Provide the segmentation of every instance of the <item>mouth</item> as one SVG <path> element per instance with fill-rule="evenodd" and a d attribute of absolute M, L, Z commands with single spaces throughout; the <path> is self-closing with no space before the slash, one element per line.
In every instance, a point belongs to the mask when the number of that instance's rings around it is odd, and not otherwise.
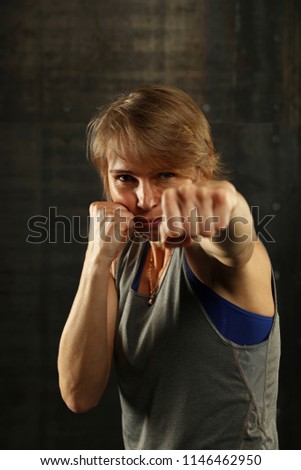
<path fill-rule="evenodd" d="M 142 228 L 155 227 L 159 225 L 162 221 L 162 217 L 147 218 L 142 216 L 138 216 L 134 218 L 134 225 L 136 229 Z"/>

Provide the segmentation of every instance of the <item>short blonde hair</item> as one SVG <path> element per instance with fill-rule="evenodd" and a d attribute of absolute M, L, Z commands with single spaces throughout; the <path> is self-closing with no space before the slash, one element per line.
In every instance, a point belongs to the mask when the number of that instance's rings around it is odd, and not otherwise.
<path fill-rule="evenodd" d="M 127 94 L 123 94 L 110 104 L 102 107 L 90 122 L 87 129 L 87 142 L 88 158 L 102 177 L 105 193 L 109 197 L 108 176 L 108 165 L 107 160 L 109 153 L 114 153 L 120 156 L 127 155 L 142 165 L 160 169 L 178 168 L 185 172 L 197 168 L 205 176 L 211 179 L 220 179 L 222 175 L 222 168 L 219 156 L 215 151 L 211 136 L 209 124 L 203 113 L 191 97 L 181 90 L 170 86 L 162 85 L 140 87 Z"/>

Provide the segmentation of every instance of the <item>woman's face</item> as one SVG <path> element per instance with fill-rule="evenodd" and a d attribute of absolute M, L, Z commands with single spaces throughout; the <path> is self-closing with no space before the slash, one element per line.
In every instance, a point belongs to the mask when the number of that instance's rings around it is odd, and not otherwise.
<path fill-rule="evenodd" d="M 126 158 L 111 154 L 108 158 L 108 177 L 109 189 L 112 201 L 123 205 L 134 215 L 136 220 L 140 220 L 146 223 L 157 222 L 152 219 L 160 218 L 162 214 L 161 200 L 162 194 L 167 188 L 176 187 L 185 184 L 190 184 L 196 180 L 196 171 L 192 169 L 191 174 L 191 178 L 183 175 L 179 169 L 171 168 L 167 170 L 165 165 L 162 171 L 141 165 L 127 157 Z"/>

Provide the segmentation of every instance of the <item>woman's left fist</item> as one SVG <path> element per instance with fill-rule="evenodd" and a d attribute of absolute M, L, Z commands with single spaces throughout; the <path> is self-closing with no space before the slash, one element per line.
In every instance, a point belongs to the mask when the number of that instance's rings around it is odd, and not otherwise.
<path fill-rule="evenodd" d="M 160 226 L 160 233 L 161 241 L 167 245 L 178 246 L 189 246 L 193 240 L 199 237 L 211 237 L 217 235 L 222 230 L 227 228 L 234 210 L 237 204 L 237 193 L 235 187 L 230 183 L 226 181 L 207 181 L 203 183 L 182 185 L 177 188 L 170 188 L 165 190 L 162 195 L 161 206 L 162 204 L 162 222 Z"/>

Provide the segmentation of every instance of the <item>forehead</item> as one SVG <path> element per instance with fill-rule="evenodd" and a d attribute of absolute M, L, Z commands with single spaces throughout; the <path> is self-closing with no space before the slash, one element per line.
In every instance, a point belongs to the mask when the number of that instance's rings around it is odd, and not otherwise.
<path fill-rule="evenodd" d="M 132 156 L 126 154 L 122 155 L 112 151 L 107 154 L 108 171 L 113 172 L 119 170 L 132 172 L 136 172 L 144 170 L 149 172 L 159 170 L 170 169 L 175 166 L 170 161 L 166 162 L 161 157 L 153 158 L 150 156 L 144 156 L 140 158 L 135 158 Z"/>
<path fill-rule="evenodd" d="M 137 162 L 134 161 L 134 159 L 125 155 L 121 155 L 116 152 L 111 151 L 107 153 L 107 157 L 108 167 L 110 169 L 114 169 L 118 167 L 133 166 L 137 166 Z"/>

